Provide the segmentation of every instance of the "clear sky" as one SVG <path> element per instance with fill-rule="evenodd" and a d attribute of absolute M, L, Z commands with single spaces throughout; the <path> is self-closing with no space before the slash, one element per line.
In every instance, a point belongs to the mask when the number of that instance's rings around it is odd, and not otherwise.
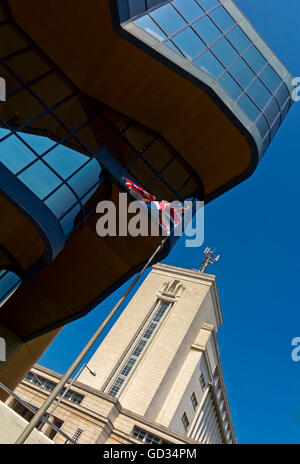
<path fill-rule="evenodd" d="M 218 334 L 224 375 L 236 432 L 239 443 L 300 443 L 300 362 L 293 362 L 291 356 L 291 340 L 295 337 L 300 337 L 300 310 L 298 289 L 300 265 L 299 241 L 300 147 L 300 101 L 293 107 L 253 176 L 248 180 L 208 205 L 205 212 L 205 246 L 214 246 L 221 255 L 220 261 L 209 269 L 210 273 L 216 274 L 224 320 Z M 300 0 L 236 0 L 236 2 L 294 76 L 300 76 Z M 39 361 L 43 365 L 63 374 L 83 347 L 128 283 L 87 316 L 67 326 Z M 165 262 L 169 264 L 189 268 L 197 268 L 201 262 L 203 249 L 185 248 L 182 238 Z M 87 359 L 93 354 L 93 349 Z"/>

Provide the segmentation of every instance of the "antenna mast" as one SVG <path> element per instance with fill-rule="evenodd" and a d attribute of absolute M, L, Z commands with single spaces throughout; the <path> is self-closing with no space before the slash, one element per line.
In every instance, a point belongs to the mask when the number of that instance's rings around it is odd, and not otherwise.
<path fill-rule="evenodd" d="M 211 250 L 213 249 L 207 247 L 204 251 L 204 258 L 203 260 L 200 268 L 199 271 L 204 273 L 209 265 L 212 264 L 216 263 L 219 260 L 220 256 L 220 255 L 215 256 L 215 250 Z"/>

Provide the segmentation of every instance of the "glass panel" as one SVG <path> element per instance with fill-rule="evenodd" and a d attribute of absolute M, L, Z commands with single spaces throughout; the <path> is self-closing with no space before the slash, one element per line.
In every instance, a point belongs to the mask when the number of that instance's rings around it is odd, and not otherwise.
<path fill-rule="evenodd" d="M 0 143 L 0 160 L 11 172 L 15 174 L 25 167 L 37 158 L 16 136 L 12 135 L 10 137 Z M 0 136 L 6 135 L 10 132 L 6 130 L 0 129 Z"/>
<path fill-rule="evenodd" d="M 42 199 L 45 197 L 61 184 L 61 180 L 40 160 L 36 162 L 29 168 L 21 174 L 19 175 L 19 179 L 33 191 L 38 197 Z"/>
<path fill-rule="evenodd" d="M 260 75 L 260 79 L 264 81 L 268 87 L 272 92 L 275 92 L 276 90 L 282 82 L 280 78 L 270 65 L 267 65 L 265 69 L 262 71 Z"/>
<path fill-rule="evenodd" d="M 39 80 L 30 86 L 32 90 L 41 100 L 44 104 L 48 106 L 52 106 L 71 94 L 73 90 L 68 83 L 63 80 L 61 76 L 56 73 L 53 73 L 44 78 Z"/>
<path fill-rule="evenodd" d="M 8 299 L 20 284 L 21 280 L 18 275 L 11 271 L 5 270 L 1 270 L 0 273 L 0 306 Z"/>
<path fill-rule="evenodd" d="M 170 160 L 175 154 L 162 140 L 156 140 L 143 154 L 143 158 L 145 158 L 150 165 L 159 173 L 167 164 Z"/>
<path fill-rule="evenodd" d="M 187 21 L 191 22 L 199 17 L 205 13 L 202 10 L 195 1 L 196 0 L 173 0 L 173 4 L 187 20 Z"/>
<path fill-rule="evenodd" d="M 145 15 L 133 22 L 143 29 L 148 33 L 155 37 L 156 39 L 160 41 L 165 40 L 166 36 L 162 30 L 155 23 L 149 16 L 150 15 Z"/>
<path fill-rule="evenodd" d="M 211 44 L 214 41 L 219 37 L 221 36 L 221 32 L 219 30 L 210 19 L 207 15 L 195 23 L 194 22 L 193 27 L 197 32 L 201 38 L 205 41 L 207 45 Z"/>
<path fill-rule="evenodd" d="M 165 42 L 166 45 L 181 56 L 184 56 L 171 40 L 169 40 Z"/>
<path fill-rule="evenodd" d="M 278 105 L 274 98 L 272 98 L 272 99 L 263 110 L 270 124 L 271 125 L 274 121 L 278 114 L 279 114 L 280 110 Z"/>
<path fill-rule="evenodd" d="M 218 77 L 224 70 L 223 66 L 220 63 L 209 50 L 208 50 L 193 62 L 200 68 L 209 74 L 213 77 Z"/>
<path fill-rule="evenodd" d="M 123 134 L 126 139 L 137 151 L 142 152 L 144 151 L 147 146 L 151 143 L 155 135 L 151 132 L 141 128 L 142 127 L 131 125 Z"/>
<path fill-rule="evenodd" d="M 264 115 L 265 114 L 261 114 L 255 123 L 262 137 L 263 138 L 264 138 L 269 129 L 269 126 L 267 121 Z"/>
<path fill-rule="evenodd" d="M 17 31 L 12 24 L 7 24 L 0 27 L 0 57 L 5 57 L 12 53 L 21 49 L 25 48 L 28 44 L 21 36 Z"/>
<path fill-rule="evenodd" d="M 67 183 L 72 187 L 79 197 L 83 197 L 92 186 L 96 184 L 99 178 L 101 171 L 101 167 L 95 159 L 91 159 L 88 163 L 75 174 Z M 90 197 L 94 192 L 94 191 L 90 191 Z"/>
<path fill-rule="evenodd" d="M 273 139 L 280 126 L 281 122 L 281 120 L 280 115 L 279 115 L 273 124 L 271 128 L 271 138 Z"/>
<path fill-rule="evenodd" d="M 243 56 L 245 60 L 256 73 L 258 73 L 263 67 L 266 63 L 266 60 L 256 48 L 255 46 L 251 46 L 243 55 Z"/>
<path fill-rule="evenodd" d="M 47 72 L 51 69 L 47 62 L 40 57 L 37 52 L 30 50 L 24 52 L 12 57 L 7 60 L 7 63 L 14 73 L 16 73 L 25 83 L 36 78 Z"/>
<path fill-rule="evenodd" d="M 157 179 L 151 186 L 150 189 L 152 194 L 154 195 L 159 199 L 169 201 L 173 201 L 175 196 L 175 194 L 161 179 Z"/>
<path fill-rule="evenodd" d="M 212 46 L 211 49 L 221 62 L 224 66 L 228 67 L 229 66 L 233 63 L 235 59 L 237 59 L 239 55 L 225 38 L 222 38 L 222 39 Z"/>
<path fill-rule="evenodd" d="M 58 145 L 55 149 L 51 150 L 44 158 L 47 163 L 65 179 L 71 175 L 85 163 L 88 159 L 87 157 L 68 148 Z"/>
<path fill-rule="evenodd" d="M 247 94 L 256 102 L 261 109 L 263 109 L 271 97 L 271 94 L 262 83 L 262 82 L 257 79 L 256 79 L 247 90 Z"/>
<path fill-rule="evenodd" d="M 187 171 L 178 160 L 174 159 L 163 172 L 162 175 L 168 182 L 176 191 L 180 189 L 184 184 L 187 179 L 190 175 L 190 172 Z"/>
<path fill-rule="evenodd" d="M 216 25 L 224 32 L 236 24 L 231 15 L 227 12 L 223 6 L 221 6 L 209 14 L 211 15 L 210 16 L 213 20 Z"/>
<path fill-rule="evenodd" d="M 173 41 L 188 58 L 191 59 L 198 55 L 202 50 L 206 48 L 204 44 L 197 36 L 192 30 L 193 29 L 189 28 L 181 32 L 173 38 Z"/>
<path fill-rule="evenodd" d="M 145 164 L 146 163 L 139 158 L 138 158 L 129 169 L 129 171 L 136 179 L 141 185 L 145 186 L 151 182 L 151 181 L 155 176 L 154 172 Z"/>
<path fill-rule="evenodd" d="M 250 119 L 254 121 L 254 119 L 255 121 L 260 113 L 259 109 L 256 107 L 254 103 L 250 100 L 248 96 L 244 94 L 239 100 L 237 104 L 242 108 Z"/>
<path fill-rule="evenodd" d="M 217 6 L 218 5 L 220 5 L 219 0 L 198 0 L 199 4 L 206 10 L 204 11 L 208 11 L 213 8 Z"/>
<path fill-rule="evenodd" d="M 268 147 L 271 140 L 270 137 L 270 131 L 264 140 L 263 143 L 263 151 L 266 151 Z"/>
<path fill-rule="evenodd" d="M 172 35 L 187 24 L 184 20 L 171 4 L 164 5 L 157 9 L 151 12 L 151 15 L 155 20 L 164 30 L 168 35 Z"/>
<path fill-rule="evenodd" d="M 290 100 L 291 102 L 290 97 L 289 99 L 282 109 L 282 121 L 285 118 L 289 110 L 290 106 Z"/>
<path fill-rule="evenodd" d="M 235 62 L 229 70 L 230 74 L 236 79 L 241 86 L 245 89 L 255 77 L 255 75 L 251 70 L 247 64 L 242 60 L 244 59 L 239 59 L 236 63 Z"/>
<path fill-rule="evenodd" d="M 249 39 L 243 31 L 238 26 L 233 29 L 227 33 L 227 37 L 233 45 L 238 51 L 240 53 L 242 53 L 251 43 Z"/>
<path fill-rule="evenodd" d="M 65 234 L 66 235 L 73 231 L 74 226 L 74 222 L 78 214 L 81 210 L 81 207 L 77 204 L 68 214 L 61 219 L 60 223 L 62 227 Z"/>
<path fill-rule="evenodd" d="M 279 103 L 281 107 L 282 108 L 286 102 L 289 97 L 289 92 L 285 84 L 283 82 L 282 84 L 275 94 L 275 96 Z"/>
<path fill-rule="evenodd" d="M 241 87 L 236 83 L 230 75 L 226 73 L 226 74 L 219 78 L 219 82 L 220 84 L 229 95 L 235 100 L 241 95 L 242 91 Z"/>
<path fill-rule="evenodd" d="M 45 201 L 46 204 L 51 210 L 58 219 L 65 213 L 73 206 L 74 206 L 77 201 L 76 197 L 75 197 L 71 191 L 66 185 L 62 185 L 60 188 Z"/>

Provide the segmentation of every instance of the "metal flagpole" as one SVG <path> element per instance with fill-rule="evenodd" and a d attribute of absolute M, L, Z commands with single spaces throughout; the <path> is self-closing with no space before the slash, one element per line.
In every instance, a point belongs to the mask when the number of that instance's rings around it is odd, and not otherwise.
<path fill-rule="evenodd" d="M 44 415 L 49 407 L 53 402 L 69 380 L 71 376 L 102 333 L 125 299 L 147 268 L 152 262 L 155 257 L 163 247 L 167 237 L 162 240 L 162 241 L 158 248 L 155 251 L 146 264 L 138 274 L 110 313 L 103 322 L 94 334 L 87 344 L 73 363 L 56 386 L 39 410 L 37 414 L 33 416 L 33 417 L 15 443 L 16 444 L 23 444 Z"/>

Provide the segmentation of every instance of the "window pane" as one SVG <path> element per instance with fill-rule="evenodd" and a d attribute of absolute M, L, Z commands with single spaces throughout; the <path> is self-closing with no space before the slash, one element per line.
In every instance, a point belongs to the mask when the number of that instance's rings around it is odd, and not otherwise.
<path fill-rule="evenodd" d="M 257 79 L 256 79 L 247 90 L 247 94 L 255 101 L 262 110 L 264 107 L 270 99 L 271 98 L 271 94 L 262 83 L 262 82 Z"/>
<path fill-rule="evenodd" d="M 167 40 L 169 41 L 165 42 L 166 45 L 181 56 L 184 56 L 171 40 Z"/>
<path fill-rule="evenodd" d="M 205 16 L 195 23 L 193 24 L 193 28 L 196 30 L 199 35 L 206 43 L 208 45 L 214 41 L 219 37 L 220 37 L 221 33 L 219 30 L 213 23 L 208 16 Z"/>
<path fill-rule="evenodd" d="M 281 122 L 281 120 L 280 116 L 278 116 L 273 124 L 271 128 L 271 135 L 272 139 L 273 139 L 280 126 Z"/>
<path fill-rule="evenodd" d="M 266 63 L 265 59 L 256 48 L 257 47 L 253 46 L 247 50 L 243 55 L 243 56 L 246 61 L 255 72 L 258 73 L 263 67 Z"/>
<path fill-rule="evenodd" d="M 227 37 L 236 49 L 241 53 L 251 44 L 250 40 L 240 28 L 241 27 L 236 27 L 227 33 Z"/>
<path fill-rule="evenodd" d="M 210 51 L 207 51 L 194 61 L 194 62 L 197 66 L 209 74 L 213 77 L 217 77 L 218 76 L 224 71 L 223 67 Z"/>
<path fill-rule="evenodd" d="M 48 198 L 45 202 L 47 205 L 58 219 L 71 208 L 75 204 L 77 200 L 69 188 L 65 185 L 61 186 L 55 193 Z"/>
<path fill-rule="evenodd" d="M 218 27 L 224 32 L 236 24 L 235 22 L 229 13 L 225 10 L 223 6 L 221 6 L 209 14 Z"/>
<path fill-rule="evenodd" d="M 50 193 L 57 187 L 58 187 L 61 181 L 43 162 L 39 160 L 30 167 L 19 176 L 20 180 L 32 190 L 38 197 L 42 199 Z"/>
<path fill-rule="evenodd" d="M 196 19 L 205 13 L 202 10 L 195 1 L 196 0 L 173 0 L 173 4 L 188 21 L 190 22 Z"/>
<path fill-rule="evenodd" d="M 226 74 L 219 79 L 219 83 L 230 96 L 235 100 L 241 95 L 242 91 L 241 87 L 234 81 L 230 75 L 226 73 Z"/>
<path fill-rule="evenodd" d="M 18 138 L 12 135 L 0 143 L 0 160 L 9 170 L 15 174 L 37 158 Z M 2 130 L 1 128 L 0 133 L 1 136 L 7 135 L 10 131 Z"/>
<path fill-rule="evenodd" d="M 279 107 L 277 103 L 273 97 L 272 99 L 263 110 L 265 114 L 270 125 L 273 123 L 280 111 Z"/>
<path fill-rule="evenodd" d="M 165 39 L 167 37 L 166 36 L 163 32 L 148 15 L 145 15 L 140 18 L 134 21 L 134 23 L 156 38 L 156 39 L 161 41 Z"/>
<path fill-rule="evenodd" d="M 282 84 L 275 94 L 275 96 L 279 103 L 281 107 L 282 108 L 289 97 L 289 93 L 287 88 L 285 84 L 283 82 Z"/>
<path fill-rule="evenodd" d="M 197 36 L 192 30 L 191 28 L 188 28 L 174 37 L 173 36 L 173 41 L 188 58 L 191 59 L 198 55 L 202 50 L 206 48 L 204 44 Z"/>
<path fill-rule="evenodd" d="M 280 78 L 270 65 L 267 65 L 260 75 L 260 79 L 264 81 L 268 87 L 272 92 L 275 92 L 277 88 L 278 88 L 282 81 Z"/>
<path fill-rule="evenodd" d="M 208 11 L 213 8 L 220 4 L 219 1 L 220 0 L 198 0 L 199 4 L 206 10 L 204 11 Z"/>
<path fill-rule="evenodd" d="M 211 48 L 215 55 L 218 57 L 222 64 L 227 67 L 231 65 L 235 59 L 237 59 L 239 55 L 225 38 L 223 38 L 220 40 L 215 44 Z"/>
<path fill-rule="evenodd" d="M 171 4 L 167 4 L 151 12 L 151 15 L 155 20 L 164 30 L 168 35 L 174 34 L 177 31 L 182 28 L 187 24 L 184 20 Z"/>
<path fill-rule="evenodd" d="M 255 123 L 262 137 L 263 138 L 264 138 L 269 129 L 269 126 L 267 121 L 264 115 L 262 114 L 260 114 L 260 115 L 256 122 Z"/>
<path fill-rule="evenodd" d="M 256 120 L 256 119 L 260 113 L 259 109 L 256 107 L 254 103 L 250 100 L 248 96 L 244 94 L 240 99 L 238 102 L 238 104 L 244 111 L 251 120 Z"/>
<path fill-rule="evenodd" d="M 229 71 L 232 76 L 236 79 L 241 86 L 245 89 L 255 77 L 255 75 L 251 70 L 247 64 L 241 59 L 240 59 L 235 63 L 233 64 Z"/>

